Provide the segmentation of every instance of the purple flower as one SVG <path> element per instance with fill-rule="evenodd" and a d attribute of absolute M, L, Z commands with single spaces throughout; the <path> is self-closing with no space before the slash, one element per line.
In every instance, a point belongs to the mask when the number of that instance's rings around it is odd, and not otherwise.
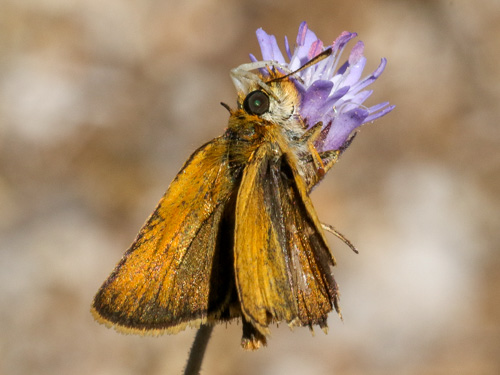
<path fill-rule="evenodd" d="M 382 58 L 380 65 L 372 74 L 361 79 L 362 73 L 366 63 L 366 59 L 363 55 L 364 45 L 360 40 L 353 47 L 347 61 L 339 65 L 340 58 L 347 43 L 358 34 L 344 31 L 330 46 L 325 47 L 312 31 L 308 29 L 307 23 L 303 22 L 300 26 L 293 52 L 291 50 L 287 39 L 285 36 L 285 47 L 288 63 L 277 44 L 275 37 L 260 29 L 256 31 L 262 54 L 263 61 L 273 60 L 290 71 L 294 71 L 328 48 L 332 48 L 332 53 L 326 58 L 311 66 L 300 71 L 294 75 L 300 78 L 294 80 L 301 98 L 299 113 L 306 125 L 310 127 L 321 121 L 323 125 L 323 137 L 316 145 L 318 151 L 336 150 L 344 144 L 352 132 L 361 125 L 372 121 L 390 112 L 395 107 L 386 102 L 369 107 L 364 106 L 363 102 L 372 94 L 373 90 L 363 90 L 369 85 L 375 81 L 382 73 L 386 65 L 386 59 Z M 258 62 L 254 55 L 250 55 L 252 62 Z M 269 74 L 265 69 L 259 69 L 263 75 Z"/>

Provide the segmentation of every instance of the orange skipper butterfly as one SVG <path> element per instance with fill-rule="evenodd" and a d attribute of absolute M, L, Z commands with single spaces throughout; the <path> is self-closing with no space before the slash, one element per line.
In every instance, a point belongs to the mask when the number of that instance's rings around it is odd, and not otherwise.
<path fill-rule="evenodd" d="M 200 147 L 186 162 L 124 256 L 96 294 L 91 311 L 97 320 L 122 332 L 144 334 L 175 333 L 186 328 L 241 318 L 243 327 L 242 347 L 254 350 L 266 344 L 270 323 L 284 321 L 290 326 L 327 327 L 327 314 L 334 309 L 339 313 L 338 288 L 331 271 L 336 262 L 329 249 L 323 230 L 329 230 L 353 247 L 340 233 L 320 222 L 309 196 L 311 190 L 337 161 L 352 139 L 351 135 L 356 128 L 389 112 L 394 108 L 383 103 L 368 108 L 361 104 L 372 93 L 363 89 L 378 78 L 386 64 L 385 58 L 371 75 L 359 80 L 366 61 L 361 41 L 354 46 L 347 61 L 339 66 L 340 55 L 345 46 L 357 34 L 344 32 L 327 48 L 303 22 L 300 27 L 293 54 L 286 39 L 287 61 L 283 56 L 274 37 L 259 29 L 257 35 L 262 50 L 263 62 L 251 55 L 251 62 L 232 70 L 231 77 L 237 90 L 237 105 L 234 109 L 224 104 L 230 114 L 228 126 L 224 134 Z"/>

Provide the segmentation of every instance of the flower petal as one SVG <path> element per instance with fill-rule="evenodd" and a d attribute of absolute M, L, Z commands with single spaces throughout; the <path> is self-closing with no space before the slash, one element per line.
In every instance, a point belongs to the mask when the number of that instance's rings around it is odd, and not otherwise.
<path fill-rule="evenodd" d="M 372 83 L 381 75 L 384 70 L 387 63 L 387 60 L 384 58 L 382 58 L 380 63 L 378 67 L 372 74 L 356 84 L 356 85 L 352 87 L 353 92 L 357 92 L 361 90 Z"/>
<path fill-rule="evenodd" d="M 361 108 L 356 108 L 352 110 L 344 113 L 340 113 L 333 121 L 332 125 L 321 151 L 330 150 L 335 150 L 341 147 L 348 138 L 352 131 L 364 123 L 364 121 L 369 115 L 368 110 Z"/>
<path fill-rule="evenodd" d="M 315 33 L 308 29 L 306 22 L 302 22 L 300 26 L 296 41 L 296 45 L 295 50 L 290 61 L 289 67 L 292 71 L 299 68 L 309 60 L 308 55 L 310 48 L 314 42 L 318 41 L 318 39 L 315 34 Z"/>
<path fill-rule="evenodd" d="M 371 114 L 366 118 L 364 122 L 366 123 L 371 122 L 383 116 L 392 111 L 395 107 L 395 105 L 392 105 L 387 107 L 382 110 L 379 108 L 375 110 L 372 108 L 380 106 L 384 107 L 389 104 L 389 102 L 385 102 L 378 105 L 369 108 L 369 110 Z"/>
<path fill-rule="evenodd" d="M 262 55 L 263 61 L 271 60 L 276 61 L 282 64 L 286 63 L 277 43 L 275 36 L 267 34 L 261 27 L 256 32 L 258 41 L 261 48 Z"/>
<path fill-rule="evenodd" d="M 300 109 L 301 116 L 305 119 L 307 124 L 311 126 L 320 121 L 322 114 L 319 108 L 323 106 L 331 91 L 333 86 L 333 82 L 322 80 L 320 80 L 313 83 L 305 92 L 302 97 L 302 101 Z"/>

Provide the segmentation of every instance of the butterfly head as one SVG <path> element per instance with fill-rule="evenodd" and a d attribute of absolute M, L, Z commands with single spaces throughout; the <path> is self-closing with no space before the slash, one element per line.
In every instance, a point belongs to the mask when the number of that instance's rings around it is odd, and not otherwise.
<path fill-rule="evenodd" d="M 231 71 L 231 77 L 236 88 L 238 96 L 237 101 L 238 109 L 243 111 L 245 115 L 262 120 L 262 124 L 277 124 L 282 130 L 297 133 L 297 136 L 304 132 L 305 126 L 299 115 L 300 96 L 296 86 L 291 78 L 287 77 L 288 69 L 272 61 L 243 64 Z"/>

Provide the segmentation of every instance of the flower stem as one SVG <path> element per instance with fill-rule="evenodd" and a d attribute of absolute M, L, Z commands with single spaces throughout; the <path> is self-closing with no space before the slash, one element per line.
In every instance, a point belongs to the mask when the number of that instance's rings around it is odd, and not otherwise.
<path fill-rule="evenodd" d="M 213 325 L 201 325 L 196 335 L 192 346 L 190 352 L 188 360 L 185 368 L 184 375 L 199 375 L 199 373 L 205 352 L 213 329 Z"/>

